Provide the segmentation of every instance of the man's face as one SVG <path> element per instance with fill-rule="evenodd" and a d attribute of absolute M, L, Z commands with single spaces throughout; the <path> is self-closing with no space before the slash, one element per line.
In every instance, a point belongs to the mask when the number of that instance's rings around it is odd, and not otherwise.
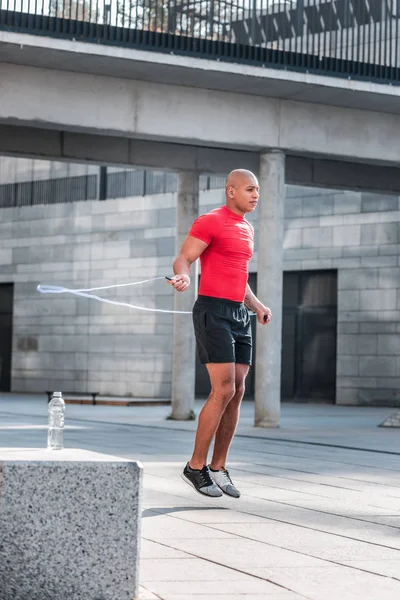
<path fill-rule="evenodd" d="M 254 211 L 257 205 L 259 196 L 259 185 L 257 179 L 254 177 L 245 176 L 233 186 L 228 189 L 228 193 L 236 208 L 244 214 Z"/>

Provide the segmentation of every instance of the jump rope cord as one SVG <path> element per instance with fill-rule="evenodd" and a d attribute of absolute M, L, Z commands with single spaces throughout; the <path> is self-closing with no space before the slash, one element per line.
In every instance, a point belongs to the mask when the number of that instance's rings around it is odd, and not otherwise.
<path fill-rule="evenodd" d="M 44 294 L 57 294 L 66 293 L 91 299 L 118 306 L 122 306 L 144 311 L 151 312 L 174 314 L 191 314 L 191 311 L 182 311 L 166 310 L 141 306 L 107 299 L 91 293 L 90 292 L 115 288 L 133 286 L 143 284 L 161 279 L 165 280 L 165 277 L 156 277 L 149 279 L 129 283 L 83 289 L 72 289 L 61 286 L 47 285 L 43 285 L 41 284 L 37 286 L 37 291 Z"/>
<path fill-rule="evenodd" d="M 149 312 L 153 312 L 171 314 L 192 314 L 192 311 L 180 311 L 151 308 L 107 299 L 91 293 L 90 292 L 109 289 L 139 285 L 158 280 L 165 279 L 162 275 L 158 277 L 152 278 L 140 281 L 121 284 L 117 284 L 106 286 L 90 288 L 72 289 L 61 286 L 39 284 L 36 290 L 43 294 L 57 294 L 66 293 L 99 301 L 101 302 L 118 306 L 122 306 L 138 310 Z M 250 316 L 254 316 L 254 313 L 250 312 Z"/>

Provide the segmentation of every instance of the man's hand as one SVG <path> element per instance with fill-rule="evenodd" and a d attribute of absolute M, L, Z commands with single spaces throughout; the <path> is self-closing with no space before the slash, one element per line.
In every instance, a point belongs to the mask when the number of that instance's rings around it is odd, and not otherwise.
<path fill-rule="evenodd" d="M 167 282 L 172 285 L 176 291 L 181 292 L 185 291 L 189 286 L 190 284 L 190 278 L 188 275 L 184 274 L 177 274 Z"/>
<path fill-rule="evenodd" d="M 267 324 L 271 321 L 272 315 L 271 310 L 263 305 L 261 305 L 261 307 L 256 310 L 257 321 L 262 325 L 266 325 Z"/>

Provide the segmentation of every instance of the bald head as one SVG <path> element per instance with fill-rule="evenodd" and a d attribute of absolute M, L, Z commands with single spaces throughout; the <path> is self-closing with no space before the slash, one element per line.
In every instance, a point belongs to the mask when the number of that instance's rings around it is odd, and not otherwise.
<path fill-rule="evenodd" d="M 231 172 L 226 179 L 226 184 L 225 186 L 226 192 L 230 186 L 237 188 L 241 186 L 246 185 L 249 181 L 258 185 L 257 179 L 251 171 L 243 169 L 236 169 Z"/>
<path fill-rule="evenodd" d="M 254 211 L 256 207 L 259 195 L 259 185 L 256 176 L 250 171 L 243 169 L 235 169 L 227 177 L 225 189 L 226 197 L 226 204 L 229 209 L 238 214 L 244 216 L 246 213 Z"/>

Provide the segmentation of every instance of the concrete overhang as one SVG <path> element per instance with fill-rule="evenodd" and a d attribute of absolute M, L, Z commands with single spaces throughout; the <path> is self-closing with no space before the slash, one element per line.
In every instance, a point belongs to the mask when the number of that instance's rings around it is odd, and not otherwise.
<path fill-rule="evenodd" d="M 158 51 L 150 51 L 100 43 L 94 43 L 4 31 L 0 31 L 0 62 L 43 68 L 167 84 L 288 100 L 395 114 L 400 114 L 400 86 L 341 77 L 297 72 L 293 70 L 213 60 Z"/>
<path fill-rule="evenodd" d="M 0 125 L 0 153 L 5 155 L 72 162 L 92 163 L 98 165 L 113 165 L 125 167 L 141 167 L 177 171 L 181 169 L 193 170 L 203 173 L 225 174 L 234 168 L 247 168 L 258 174 L 260 158 L 257 152 L 200 147 L 178 144 L 70 132 L 52 131 L 45 129 Z M 395 194 L 400 194 L 400 168 L 341 161 L 327 160 L 316 157 L 304 157 L 288 154 L 286 160 L 286 183 L 304 186 Z"/>

